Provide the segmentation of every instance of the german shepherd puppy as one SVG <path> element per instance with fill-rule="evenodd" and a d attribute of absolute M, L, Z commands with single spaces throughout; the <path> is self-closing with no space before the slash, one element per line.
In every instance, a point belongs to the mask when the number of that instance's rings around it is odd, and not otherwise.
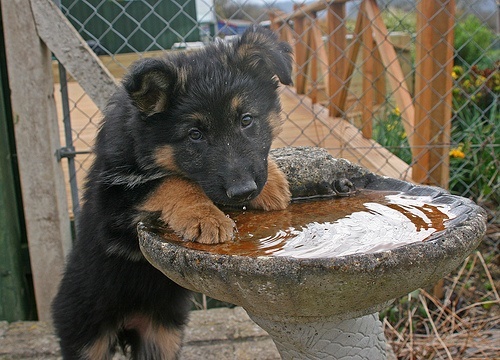
<path fill-rule="evenodd" d="M 232 43 L 218 42 L 193 52 L 169 54 L 166 58 L 140 60 L 135 63 L 107 107 L 95 144 L 95 159 L 87 178 L 77 240 L 68 261 L 58 294 L 53 302 L 53 316 L 64 359 L 82 359 L 99 360 L 110 359 L 118 345 L 126 346 L 133 359 L 178 359 L 184 326 L 191 306 L 189 291 L 175 284 L 147 262 L 139 250 L 136 225 L 142 218 L 155 216 L 186 240 L 204 243 L 218 243 L 232 240 L 234 224 L 217 206 L 246 206 L 257 209 L 272 210 L 285 208 L 291 199 L 288 184 L 283 174 L 268 156 L 272 141 L 280 131 L 281 123 L 278 83 L 291 84 L 291 48 L 270 31 L 257 27 L 251 29 Z"/>

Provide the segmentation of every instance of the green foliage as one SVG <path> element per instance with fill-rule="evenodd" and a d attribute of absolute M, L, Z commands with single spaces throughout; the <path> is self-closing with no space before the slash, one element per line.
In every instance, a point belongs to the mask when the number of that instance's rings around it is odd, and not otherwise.
<path fill-rule="evenodd" d="M 382 322 L 384 318 L 392 324 L 397 326 L 396 330 L 402 331 L 407 324 L 405 322 L 408 317 L 408 312 L 412 312 L 414 317 L 427 318 L 425 310 L 420 302 L 419 297 L 422 290 L 418 289 L 405 296 L 398 298 L 394 303 L 384 310 L 379 312 L 379 318 Z M 413 331 L 416 331 L 416 323 L 412 324 Z"/>
<path fill-rule="evenodd" d="M 500 93 L 500 63 L 493 68 L 480 69 L 476 66 L 465 71 L 462 67 L 455 66 L 452 74 L 455 80 L 455 85 L 453 91 L 453 115 L 451 137 L 450 164 L 450 179 L 449 188 L 452 193 L 471 198 L 479 202 L 489 202 L 495 205 L 500 204 L 500 141 L 500 114 L 498 110 L 498 100 Z M 384 117 L 374 118 L 373 139 L 407 163 L 411 164 L 412 156 L 398 107 L 386 111 Z"/>
<path fill-rule="evenodd" d="M 494 50 L 492 46 L 496 36 L 493 31 L 488 28 L 483 22 L 473 15 L 469 15 L 462 21 L 457 22 L 454 30 L 455 34 L 454 46 L 456 51 L 455 61 L 455 65 L 468 66 L 476 65 L 482 68 L 487 67 L 491 67 L 500 55 L 498 50 Z"/>
<path fill-rule="evenodd" d="M 386 11 L 382 12 L 382 17 L 387 28 L 389 32 L 394 31 L 400 31 L 414 34 L 416 31 L 416 13 L 395 8 L 389 7 Z"/>
<path fill-rule="evenodd" d="M 500 62 L 495 68 L 481 70 L 474 66 L 466 73 L 462 67 L 454 67 L 453 76 L 456 80 L 453 92 L 453 108 L 454 114 L 452 122 L 450 161 L 450 192 L 468 197 L 480 202 L 489 201 L 500 205 L 500 146 L 500 115 L 498 111 L 498 100 L 500 93 Z"/>
<path fill-rule="evenodd" d="M 491 107 L 498 99 L 500 92 L 500 60 L 497 63 L 489 68 L 481 69 L 477 66 L 473 66 L 469 69 L 459 66 L 454 66 L 452 76 L 455 82 L 453 91 L 454 111 L 460 111 L 465 107 L 469 106 L 474 106 L 484 111 L 489 112 Z"/>
<path fill-rule="evenodd" d="M 449 187 L 451 192 L 463 196 L 469 197 L 479 202 L 489 200 L 500 204 L 500 185 L 499 180 L 500 158 L 500 148 L 496 145 L 500 140 L 500 133 L 499 126 L 500 118 L 495 104 L 487 117 L 479 108 L 472 106 L 464 106 L 455 115 L 452 130 L 452 142 L 457 147 L 450 152 L 450 169 L 451 175 Z"/>
<path fill-rule="evenodd" d="M 416 16 L 415 12 L 407 11 L 397 8 L 389 7 L 380 13 L 386 26 L 389 32 L 398 31 L 404 32 L 412 34 L 416 32 Z M 352 33 L 354 32 L 356 20 L 353 18 L 348 18 L 345 23 L 348 32 Z"/>
<path fill-rule="evenodd" d="M 406 132 L 402 122 L 399 108 L 397 107 L 391 110 L 387 110 L 382 118 L 375 118 L 373 130 L 373 139 L 386 148 L 392 153 L 400 158 L 404 161 L 409 164 L 412 159 L 411 151 L 409 145 Z"/>

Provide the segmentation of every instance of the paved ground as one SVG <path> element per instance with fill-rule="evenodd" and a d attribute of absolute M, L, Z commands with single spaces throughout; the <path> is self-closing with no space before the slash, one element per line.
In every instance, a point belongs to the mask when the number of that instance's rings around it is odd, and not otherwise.
<path fill-rule="evenodd" d="M 182 354 L 181 360 L 248 360 L 252 359 L 259 360 L 275 360 L 280 359 L 279 355 L 274 344 L 265 331 L 252 322 L 242 308 L 223 308 L 206 311 L 194 311 L 185 334 L 185 343 Z M 57 340 L 50 325 L 39 322 L 22 322 L 12 323 L 0 322 L 0 360 L 24 359 L 29 360 L 61 360 Z M 123 358 L 118 355 L 115 360 Z"/>

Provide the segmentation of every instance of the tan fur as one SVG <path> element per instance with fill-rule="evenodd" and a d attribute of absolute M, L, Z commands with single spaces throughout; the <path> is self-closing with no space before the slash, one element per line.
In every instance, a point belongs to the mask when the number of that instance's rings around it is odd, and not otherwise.
<path fill-rule="evenodd" d="M 154 191 L 140 207 L 140 210 L 152 212 L 161 212 L 160 218 L 174 230 L 174 232 L 188 240 L 209 244 L 226 242 L 232 239 L 234 224 L 232 220 L 225 216 L 223 212 L 215 206 L 198 185 L 185 179 L 178 177 L 169 177 Z"/>
<path fill-rule="evenodd" d="M 185 115 L 187 116 L 185 117 L 191 120 L 198 121 L 202 123 L 202 122 L 206 122 L 206 114 L 201 113 L 197 112 L 194 113 Z"/>
<path fill-rule="evenodd" d="M 183 90 L 185 91 L 188 80 L 188 72 L 186 68 L 184 67 L 179 67 L 177 70 L 177 77 L 178 75 L 177 83 L 179 87 Z"/>
<path fill-rule="evenodd" d="M 155 162 L 159 165 L 164 169 L 177 172 L 181 172 L 180 171 L 175 161 L 174 150 L 172 146 L 166 145 L 159 148 L 155 151 Z"/>
<path fill-rule="evenodd" d="M 112 358 L 111 351 L 112 347 L 115 343 L 115 337 L 110 333 L 106 333 L 100 337 L 90 346 L 84 349 L 82 353 L 83 357 L 81 358 L 88 360 L 108 360 Z"/>
<path fill-rule="evenodd" d="M 177 355 L 180 350 L 182 342 L 182 331 L 174 329 L 168 329 L 164 327 L 156 327 L 152 325 L 146 329 L 147 330 L 144 336 L 144 340 L 146 344 L 154 344 L 162 355 L 162 358 L 157 360 L 173 360 L 177 359 Z"/>
<path fill-rule="evenodd" d="M 129 317 L 124 324 L 125 329 L 133 329 L 137 331 L 141 339 L 142 347 L 141 345 L 139 358 L 144 359 L 175 360 L 180 350 L 182 342 L 182 330 L 178 329 L 170 329 L 159 325 L 155 325 L 150 317 L 138 314 Z M 158 357 L 160 353 L 162 356 Z"/>
<path fill-rule="evenodd" d="M 230 107 L 231 108 L 231 112 L 236 113 L 238 113 L 239 108 L 242 106 L 243 102 L 243 98 L 239 95 L 235 95 L 231 100 Z"/>
<path fill-rule="evenodd" d="M 282 130 L 282 126 L 284 121 L 280 113 L 276 112 L 272 112 L 269 116 L 269 122 L 271 126 L 272 130 L 272 135 L 273 139 L 276 139 L 279 134 L 280 134 Z"/>
<path fill-rule="evenodd" d="M 286 208 L 290 202 L 291 198 L 288 182 L 283 172 L 278 167 L 273 159 L 269 158 L 268 163 L 268 179 L 261 193 L 253 200 L 248 204 L 255 209 L 262 209 L 267 211 L 274 210 L 281 210 Z"/>

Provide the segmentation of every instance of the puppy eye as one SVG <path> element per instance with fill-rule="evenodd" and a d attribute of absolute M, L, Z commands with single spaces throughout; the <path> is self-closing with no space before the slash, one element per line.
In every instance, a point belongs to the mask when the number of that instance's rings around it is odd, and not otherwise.
<path fill-rule="evenodd" d="M 253 121 L 253 119 L 252 115 L 248 114 L 244 114 L 241 119 L 241 123 L 242 127 L 247 127 L 251 125 Z"/>
<path fill-rule="evenodd" d="M 189 138 L 194 141 L 199 141 L 203 138 L 203 134 L 197 129 L 191 129 L 188 134 Z"/>

